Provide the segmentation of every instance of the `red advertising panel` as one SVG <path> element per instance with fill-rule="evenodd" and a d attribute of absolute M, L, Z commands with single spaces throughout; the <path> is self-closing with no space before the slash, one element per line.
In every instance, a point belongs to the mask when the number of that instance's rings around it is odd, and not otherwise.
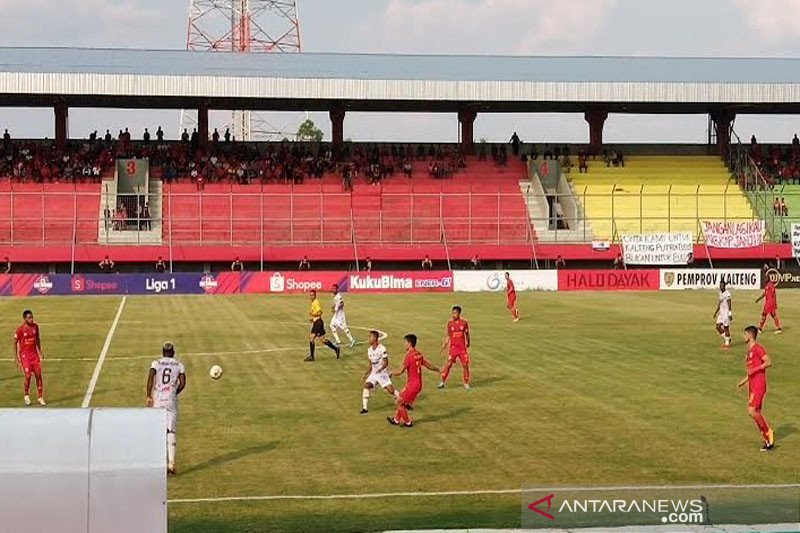
<path fill-rule="evenodd" d="M 351 273 L 348 277 L 348 291 L 365 293 L 406 292 L 453 292 L 453 273 L 449 271 L 418 272 L 410 271 L 408 272 L 367 272 Z"/>
<path fill-rule="evenodd" d="M 303 271 L 299 272 L 279 271 L 247 274 L 242 280 L 240 290 L 244 293 L 301 293 L 311 290 L 328 291 L 333 284 L 338 284 L 342 292 L 347 291 L 347 272 L 325 272 Z"/>
<path fill-rule="evenodd" d="M 558 271 L 558 291 L 630 291 L 659 290 L 659 270 L 581 270 L 571 271 Z"/>

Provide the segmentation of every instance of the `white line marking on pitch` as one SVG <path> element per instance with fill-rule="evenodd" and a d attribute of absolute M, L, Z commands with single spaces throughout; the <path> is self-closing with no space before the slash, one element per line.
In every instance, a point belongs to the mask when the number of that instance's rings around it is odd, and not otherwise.
<path fill-rule="evenodd" d="M 793 484 L 751 484 L 747 485 L 725 484 L 675 485 L 647 485 L 576 487 L 541 487 L 487 490 L 429 492 L 424 491 L 410 492 L 317 495 L 279 495 L 257 496 L 220 497 L 176 499 L 168 500 L 168 503 L 201 503 L 251 501 L 306 500 L 374 499 L 402 497 L 433 497 L 519 494 L 523 492 L 557 491 L 586 492 L 592 492 L 608 490 L 676 490 L 709 489 L 777 489 L 800 488 L 800 484 Z"/>
<path fill-rule="evenodd" d="M 283 347 L 237 351 L 207 352 L 197 352 L 177 353 L 178 357 L 199 356 L 223 356 L 250 355 L 302 350 L 304 347 L 295 347 Z M 94 362 L 98 359 L 91 358 L 69 357 L 53 358 L 47 357 L 46 362 Z M 146 356 L 129 356 L 107 357 L 105 361 L 111 361 L 140 360 L 144 359 L 151 360 L 158 356 L 144 355 Z M 384 340 L 388 337 L 387 333 L 381 330 L 377 330 L 380 335 L 380 340 Z M 356 329 L 368 331 L 375 328 L 352 326 L 349 329 Z M 366 344 L 366 341 L 356 342 L 356 346 L 362 346 Z M 0 361 L 9 362 L 14 362 L 14 359 L 9 358 L 0 360 Z M 119 324 L 137 323 L 135 322 L 121 321 Z"/>
<path fill-rule="evenodd" d="M 99 357 L 82 403 L 82 408 L 87 408 L 90 404 L 102 367 L 108 352 L 115 332 L 121 317 L 125 304 L 127 300 L 127 296 L 123 296 L 114 319 L 112 323 L 99 356 Z"/>

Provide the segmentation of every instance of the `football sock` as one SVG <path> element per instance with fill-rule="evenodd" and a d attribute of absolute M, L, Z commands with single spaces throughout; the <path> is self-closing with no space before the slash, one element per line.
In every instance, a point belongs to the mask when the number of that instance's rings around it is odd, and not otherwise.
<path fill-rule="evenodd" d="M 337 344 L 340 343 L 340 339 L 336 330 L 337 329 L 333 329 L 333 336 Z"/>
<path fill-rule="evenodd" d="M 331 350 L 336 351 L 337 348 L 336 347 L 332 342 L 326 339 L 324 342 L 325 345 L 331 349 Z"/>
<path fill-rule="evenodd" d="M 314 341 L 310 341 L 309 346 L 310 352 L 310 356 L 313 360 L 315 353 L 315 343 Z"/>
<path fill-rule="evenodd" d="M 755 422 L 763 436 L 764 440 L 767 440 L 768 434 L 770 428 L 768 423 L 763 415 L 759 412 L 753 416 Z"/>
<path fill-rule="evenodd" d="M 394 393 L 394 397 L 397 399 L 401 398 L 400 397 L 400 393 L 399 391 L 395 389 Z"/>
<path fill-rule="evenodd" d="M 36 378 L 37 392 L 39 398 L 43 398 L 43 376 L 40 374 L 36 374 Z"/>
<path fill-rule="evenodd" d="M 442 383 L 446 382 L 449 376 L 450 371 L 453 363 L 452 362 L 448 360 L 448 361 L 445 366 L 441 375 L 441 379 Z"/>
<path fill-rule="evenodd" d="M 469 384 L 470 382 L 470 376 L 471 378 L 470 370 L 468 365 L 464 364 L 463 366 L 462 364 L 463 383 L 465 384 Z"/>
<path fill-rule="evenodd" d="M 762 315 L 758 328 L 761 330 L 764 326 L 767 318 L 766 315 Z"/>
<path fill-rule="evenodd" d="M 400 423 L 408 423 L 411 421 L 405 406 L 401 403 L 397 408 L 395 416 L 395 420 Z"/>
<path fill-rule="evenodd" d="M 354 340 L 349 329 L 345 329 L 344 331 L 350 342 L 352 343 Z"/>
<path fill-rule="evenodd" d="M 29 395 L 31 376 L 29 375 L 25 375 L 24 382 L 24 395 L 27 396 Z"/>
<path fill-rule="evenodd" d="M 779 317 L 776 314 L 773 318 L 777 329 L 782 329 Z"/>
<path fill-rule="evenodd" d="M 724 341 L 726 346 L 729 346 L 731 342 L 731 337 L 726 335 L 724 337 Z"/>
<path fill-rule="evenodd" d="M 362 390 L 362 408 L 365 410 L 369 409 L 368 408 L 368 403 L 370 395 L 370 390 L 365 388 L 363 389 Z"/>
<path fill-rule="evenodd" d="M 172 432 L 167 432 L 167 449 L 168 463 L 173 466 L 175 462 L 176 448 L 176 434 Z"/>

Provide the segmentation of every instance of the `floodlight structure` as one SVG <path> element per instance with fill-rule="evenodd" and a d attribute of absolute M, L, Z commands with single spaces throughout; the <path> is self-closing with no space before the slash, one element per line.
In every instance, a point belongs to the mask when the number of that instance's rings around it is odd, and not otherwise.
<path fill-rule="evenodd" d="M 300 53 L 302 49 L 297 0 L 190 0 L 189 5 L 187 38 L 186 45 L 187 50 L 202 52 L 218 52 L 252 54 L 265 53 Z M 234 111 L 230 125 L 231 132 L 236 139 L 243 141 L 295 136 L 296 132 L 286 133 L 268 123 L 261 114 L 248 111 Z M 185 109 L 181 115 L 181 131 L 192 128 L 197 123 Z"/>

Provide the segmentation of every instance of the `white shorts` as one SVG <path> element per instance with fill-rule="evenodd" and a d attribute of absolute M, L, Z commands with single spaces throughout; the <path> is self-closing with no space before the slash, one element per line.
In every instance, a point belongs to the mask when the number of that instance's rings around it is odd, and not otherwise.
<path fill-rule="evenodd" d="M 726 312 L 724 313 L 719 313 L 717 317 L 716 323 L 723 326 L 724 327 L 729 327 L 730 325 L 730 314 Z"/>
<path fill-rule="evenodd" d="M 343 313 L 335 313 L 331 319 L 330 326 L 331 329 L 347 330 L 348 328 L 345 314 Z"/>
<path fill-rule="evenodd" d="M 382 388 L 386 388 L 392 384 L 389 374 L 386 372 L 381 372 L 379 373 L 371 373 L 366 382 L 371 384 L 374 386 L 379 386 Z"/>
<path fill-rule="evenodd" d="M 164 409 L 166 413 L 166 431 L 169 433 L 176 433 L 178 422 L 178 411 L 176 406 L 168 405 L 161 405 L 155 404 L 154 407 Z"/>

